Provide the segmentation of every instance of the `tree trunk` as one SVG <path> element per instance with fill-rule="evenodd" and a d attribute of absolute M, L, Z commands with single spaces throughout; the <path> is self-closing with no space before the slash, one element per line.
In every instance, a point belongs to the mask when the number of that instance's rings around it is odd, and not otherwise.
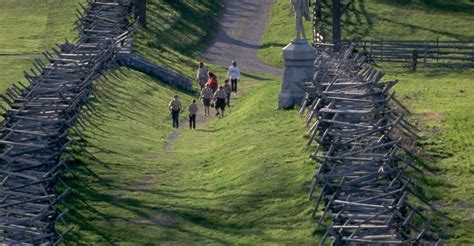
<path fill-rule="evenodd" d="M 138 22 L 142 27 L 146 27 L 146 6 L 147 0 L 135 0 L 135 16 L 136 20 L 138 17 Z"/>
<path fill-rule="evenodd" d="M 313 27 L 313 44 L 315 44 L 319 42 L 318 33 L 318 20 L 322 19 L 321 18 L 321 10 L 320 1 L 322 0 L 313 0 L 313 21 L 312 19 Z"/>
<path fill-rule="evenodd" d="M 341 42 L 341 25 L 340 21 L 341 15 L 341 5 L 340 0 L 332 0 L 332 14 L 333 20 L 332 27 L 333 41 L 335 48 L 336 52 L 340 50 Z"/>

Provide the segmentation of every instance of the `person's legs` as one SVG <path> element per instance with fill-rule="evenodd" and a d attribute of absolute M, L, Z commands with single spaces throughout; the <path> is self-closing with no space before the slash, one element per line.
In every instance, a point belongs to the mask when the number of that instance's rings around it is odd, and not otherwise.
<path fill-rule="evenodd" d="M 171 112 L 172 120 L 172 125 L 174 129 L 175 127 L 175 115 L 174 111 Z"/>
<path fill-rule="evenodd" d="M 178 128 L 179 126 L 179 111 L 172 111 L 173 125 L 173 127 Z"/>
<path fill-rule="evenodd" d="M 235 95 L 237 92 L 237 79 L 232 79 L 231 82 L 232 91 Z"/>
<path fill-rule="evenodd" d="M 176 128 L 179 128 L 179 111 L 176 111 L 176 117 L 175 115 L 176 124 Z"/>
<path fill-rule="evenodd" d="M 177 111 L 176 116 L 176 128 L 179 128 L 179 111 Z"/>
<path fill-rule="evenodd" d="M 189 128 L 192 129 L 192 123 L 193 115 L 190 114 L 189 117 Z"/>
<path fill-rule="evenodd" d="M 193 115 L 192 118 L 193 129 L 196 129 L 196 115 Z"/>
<path fill-rule="evenodd" d="M 220 109 L 224 106 L 225 108 L 225 101 L 222 100 L 224 99 L 218 98 L 215 103 L 216 112 L 216 116 L 220 115 Z"/>

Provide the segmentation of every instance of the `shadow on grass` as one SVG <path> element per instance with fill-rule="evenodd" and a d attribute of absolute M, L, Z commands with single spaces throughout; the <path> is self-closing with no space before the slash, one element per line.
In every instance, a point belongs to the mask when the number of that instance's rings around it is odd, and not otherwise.
<path fill-rule="evenodd" d="M 211 198 L 199 195 L 214 192 L 204 188 L 182 189 L 177 186 L 167 186 L 157 189 L 138 190 L 130 186 L 124 187 L 124 183 L 120 184 L 120 176 L 113 179 L 103 178 L 87 167 L 94 164 L 91 160 L 78 158 L 71 162 L 76 177 L 66 177 L 65 181 L 70 184 L 74 193 L 67 198 L 66 203 L 70 205 L 71 212 L 67 215 L 67 220 L 76 226 L 75 231 L 67 235 L 66 242 L 87 243 L 82 235 L 86 234 L 99 242 L 105 242 L 111 244 L 122 242 L 143 242 L 156 243 L 160 241 L 167 242 L 171 235 L 178 233 L 186 235 L 186 239 L 177 235 L 171 238 L 182 243 L 190 240 L 224 244 L 233 243 L 229 239 L 212 235 L 216 232 L 237 238 L 262 235 L 265 227 L 256 228 L 258 222 L 266 219 L 265 215 L 256 216 L 253 220 L 248 220 L 243 221 L 235 220 L 230 221 L 225 218 L 238 214 L 243 215 L 249 212 L 259 209 L 264 202 L 291 195 L 293 194 L 282 194 L 281 189 L 268 192 L 257 192 L 248 194 L 224 195 Z M 272 223 L 269 227 L 283 230 L 287 229 L 289 223 L 301 223 L 296 219 L 290 219 Z M 150 233 L 150 238 L 144 238 L 141 229 L 151 232 L 164 232 L 164 236 L 154 236 Z M 222 208 L 215 208 L 209 207 L 209 201 L 222 202 L 229 205 Z M 268 242 L 281 243 L 289 243 L 289 241 L 268 238 Z M 130 228 L 124 235 L 121 228 Z M 77 155 L 83 155 L 81 150 L 77 149 Z M 113 211 L 125 211 L 125 215 Z M 136 231 L 131 228 L 142 228 Z M 157 198 L 150 201 L 150 197 Z M 107 165 L 116 165 L 111 162 Z"/>

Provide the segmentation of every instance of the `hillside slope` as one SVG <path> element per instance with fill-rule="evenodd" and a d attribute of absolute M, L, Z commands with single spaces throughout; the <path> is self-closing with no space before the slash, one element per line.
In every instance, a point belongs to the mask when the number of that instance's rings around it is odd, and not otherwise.
<path fill-rule="evenodd" d="M 308 217 L 311 205 L 306 198 L 308 186 L 306 182 L 314 170 L 308 161 L 303 134 L 299 133 L 302 122 L 292 111 L 282 112 L 277 110 L 276 99 L 280 84 L 261 74 L 259 81 L 246 77 L 248 93 L 237 100 L 225 119 L 212 119 L 206 126 L 198 125 L 198 131 L 182 129 L 169 136 L 171 129 L 165 109 L 167 101 L 161 99 L 171 97 L 173 91 L 148 81 L 144 76 L 125 70 L 120 76 L 111 83 L 117 102 L 99 103 L 99 115 L 92 125 L 84 132 L 86 136 L 85 149 L 77 150 L 76 159 L 73 165 L 78 177 L 68 179 L 75 191 L 66 202 L 72 206 L 68 219 L 76 229 L 69 236 L 68 243 L 99 244 L 121 243 L 136 244 L 152 243 L 179 244 L 243 244 L 266 243 L 284 244 L 293 243 L 310 244 L 314 239 Z M 189 97 L 182 95 L 184 101 L 189 101 Z"/>

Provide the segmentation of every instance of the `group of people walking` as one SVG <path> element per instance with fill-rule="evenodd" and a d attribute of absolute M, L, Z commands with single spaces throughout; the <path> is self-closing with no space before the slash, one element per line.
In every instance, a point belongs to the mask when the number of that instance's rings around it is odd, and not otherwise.
<path fill-rule="evenodd" d="M 230 107 L 231 96 L 237 94 L 237 86 L 240 79 L 240 71 L 237 65 L 236 61 L 232 61 L 232 65 L 229 67 L 224 85 L 219 85 L 217 77 L 214 73 L 209 71 L 202 61 L 199 63 L 197 71 L 196 79 L 199 84 L 201 89 L 199 98 L 202 102 L 204 107 L 204 116 L 210 116 L 210 108 L 213 107 L 216 109 L 216 116 L 224 117 L 225 109 L 226 107 Z M 178 96 L 176 94 L 168 106 L 172 116 L 173 127 L 179 128 L 179 115 L 182 109 L 182 106 Z M 189 104 L 187 109 L 189 114 L 189 129 L 196 129 L 196 116 L 199 109 L 194 98 L 190 104 Z"/>

